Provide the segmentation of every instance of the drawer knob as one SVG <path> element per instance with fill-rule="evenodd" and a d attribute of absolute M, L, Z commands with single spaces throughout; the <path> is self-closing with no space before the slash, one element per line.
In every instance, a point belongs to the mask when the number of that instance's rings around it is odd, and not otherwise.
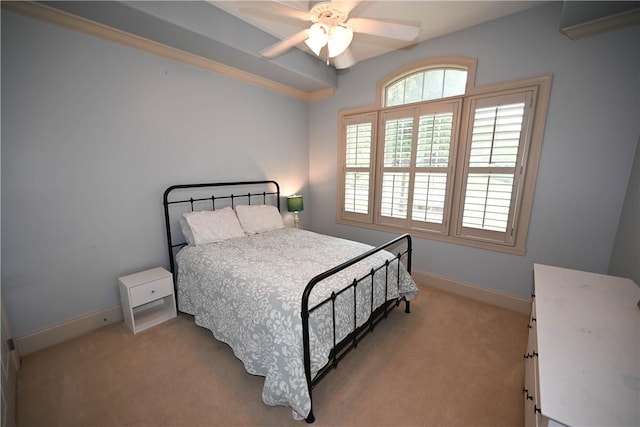
<path fill-rule="evenodd" d="M 154 294 L 155 292 L 155 290 L 152 290 L 151 293 Z"/>

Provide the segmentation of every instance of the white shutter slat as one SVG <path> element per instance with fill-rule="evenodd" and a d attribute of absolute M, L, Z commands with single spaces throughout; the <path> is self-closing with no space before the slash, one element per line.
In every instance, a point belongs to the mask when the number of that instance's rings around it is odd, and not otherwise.
<path fill-rule="evenodd" d="M 447 173 L 416 173 L 414 187 L 412 211 L 412 220 L 442 224 L 444 220 L 444 213 L 447 184 Z"/>
<path fill-rule="evenodd" d="M 475 110 L 473 125 L 469 163 L 469 167 L 494 166 L 515 166 L 517 160 L 523 121 L 525 102 L 519 102 L 510 104 L 479 108 Z"/>
<path fill-rule="evenodd" d="M 385 124 L 384 159 L 384 167 L 406 167 L 410 165 L 411 159 L 411 149 L 413 134 L 413 117 L 387 120 Z"/>
<path fill-rule="evenodd" d="M 467 181 L 467 185 L 464 202 L 464 210 L 462 224 L 465 227 L 476 228 L 502 232 L 506 232 L 508 228 L 509 211 L 514 178 L 514 174 L 469 174 Z"/>
<path fill-rule="evenodd" d="M 346 167 L 369 167 L 371 162 L 372 130 L 372 123 L 358 123 L 360 124 L 348 125 L 346 131 L 346 161 L 345 163 Z"/>
<path fill-rule="evenodd" d="M 409 187 L 409 180 L 410 174 L 406 172 L 384 172 L 382 180 L 381 215 L 394 218 L 407 219 L 407 214 Z"/>
<path fill-rule="evenodd" d="M 345 175 L 345 184 L 344 207 L 345 211 L 364 214 L 368 214 L 369 198 L 369 183 L 370 181 L 368 172 L 347 172 Z"/>
<path fill-rule="evenodd" d="M 439 114 L 423 115 L 419 118 L 419 123 L 417 149 L 416 164 L 417 167 L 448 167 L 452 133 L 452 128 L 453 112 Z"/>

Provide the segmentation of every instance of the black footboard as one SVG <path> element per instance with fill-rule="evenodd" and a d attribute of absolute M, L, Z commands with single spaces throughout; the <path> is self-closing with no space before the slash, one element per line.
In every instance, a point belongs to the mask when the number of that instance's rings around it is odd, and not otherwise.
<path fill-rule="evenodd" d="M 377 308 L 373 308 L 373 282 L 374 274 L 380 270 L 385 270 L 385 296 L 389 285 L 389 274 L 396 274 L 396 284 L 400 286 L 400 270 L 403 264 L 401 258 L 406 257 L 406 269 L 410 274 L 411 270 L 412 241 L 410 234 L 404 234 L 388 242 L 312 278 L 307 285 L 303 293 L 301 310 L 302 320 L 304 363 L 305 374 L 311 403 L 311 409 L 306 419 L 308 423 L 314 423 L 312 389 L 331 369 L 336 367 L 339 361 L 352 349 L 356 347 L 360 338 L 372 330 L 377 323 L 387 317 L 388 312 L 404 300 L 406 305 L 405 313 L 410 313 L 410 302 L 403 297 L 399 297 L 386 301 Z M 371 256 L 376 253 L 399 245 L 404 248 L 397 255 L 395 260 L 386 262 L 362 277 L 354 278 L 353 282 L 337 292 L 333 292 L 331 296 L 309 308 L 309 299 L 312 291 L 317 284 L 345 269 Z M 355 306 L 353 331 L 336 343 L 335 328 L 335 307 L 334 303 L 337 296 L 348 291 L 354 292 L 354 306 L 356 301 L 355 294 L 361 282 L 365 282 L 370 277 L 371 287 L 371 314 L 368 320 L 360 326 L 357 326 Z M 311 313 L 326 304 L 331 304 L 333 317 L 334 340 L 328 363 L 318 371 L 314 378 L 311 377 L 311 364 L 309 322 L 309 317 Z"/>

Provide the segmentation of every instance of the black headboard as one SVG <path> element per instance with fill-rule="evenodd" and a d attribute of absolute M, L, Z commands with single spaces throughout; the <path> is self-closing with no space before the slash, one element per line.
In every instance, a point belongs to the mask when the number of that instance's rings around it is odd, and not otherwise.
<path fill-rule="evenodd" d="M 224 182 L 216 183 L 183 184 L 171 186 L 164 191 L 163 201 L 168 252 L 170 263 L 170 269 L 174 277 L 174 283 L 176 283 L 176 277 L 175 255 L 179 249 L 186 245 L 179 224 L 179 219 L 182 213 L 203 210 L 212 210 L 228 206 L 232 208 L 238 204 L 264 204 L 275 205 L 280 211 L 280 187 L 276 181 L 267 180 L 261 181 Z"/>

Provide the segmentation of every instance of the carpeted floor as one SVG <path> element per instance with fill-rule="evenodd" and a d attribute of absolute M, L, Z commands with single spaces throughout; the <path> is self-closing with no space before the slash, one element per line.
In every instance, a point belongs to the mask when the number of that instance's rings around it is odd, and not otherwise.
<path fill-rule="evenodd" d="M 404 314 L 402 304 L 351 352 L 314 390 L 314 410 L 317 426 L 518 426 L 524 423 L 523 401 L 524 359 L 528 331 L 527 316 L 423 286 L 418 297 L 412 304 L 412 314 Z M 175 319 L 134 336 L 122 324 L 112 325 L 25 357 L 18 375 L 17 426 L 240 426 L 263 425 L 267 426 L 304 425 L 304 421 L 293 421 L 289 407 L 267 407 L 260 398 L 264 378 L 248 374 L 228 346 L 216 341 L 210 332 L 195 325 L 191 316 L 180 315 Z"/>

